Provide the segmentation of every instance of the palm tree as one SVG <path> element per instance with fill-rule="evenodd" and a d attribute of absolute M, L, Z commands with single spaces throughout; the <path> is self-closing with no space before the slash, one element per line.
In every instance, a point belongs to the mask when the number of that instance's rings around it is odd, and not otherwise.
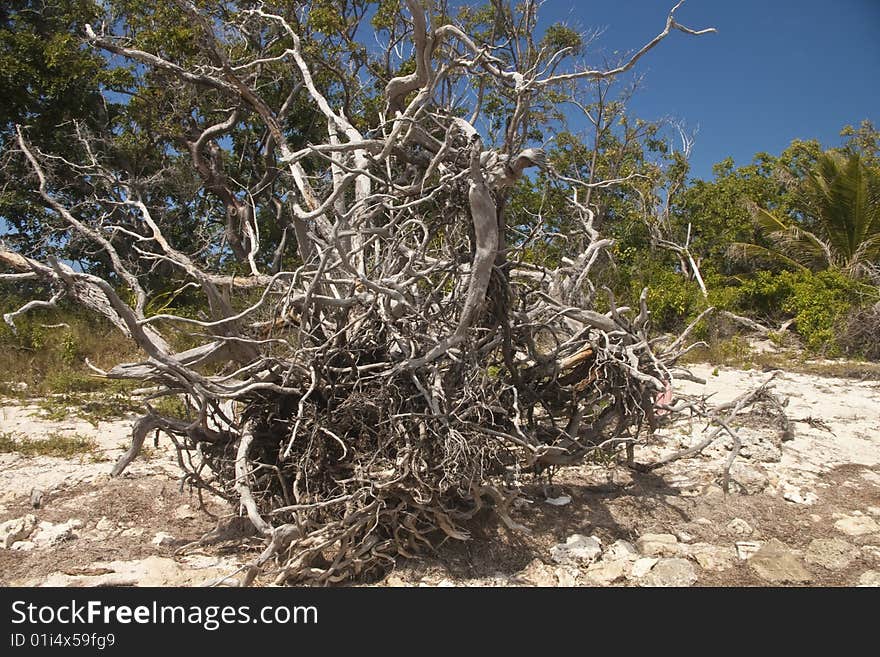
<path fill-rule="evenodd" d="M 797 201 L 798 219 L 782 218 L 761 207 L 754 208 L 754 219 L 776 246 L 770 249 L 753 244 L 735 243 L 731 246 L 731 254 L 736 257 L 764 257 L 783 262 L 796 268 L 815 271 L 827 269 L 838 270 L 855 279 L 874 279 L 880 271 L 880 172 L 864 164 L 860 155 L 829 151 L 820 155 L 809 174 L 801 183 Z"/>

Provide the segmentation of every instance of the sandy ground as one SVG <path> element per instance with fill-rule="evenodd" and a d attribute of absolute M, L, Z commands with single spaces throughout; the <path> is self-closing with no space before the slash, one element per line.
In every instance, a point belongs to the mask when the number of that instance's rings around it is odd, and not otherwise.
<path fill-rule="evenodd" d="M 558 472 L 549 488 L 544 480 L 528 482 L 512 518 L 528 530 L 514 533 L 490 516 L 477 519 L 469 542 L 450 541 L 430 556 L 402 562 L 377 585 L 396 586 L 795 586 L 837 586 L 880 585 L 880 383 L 781 372 L 773 383 L 796 432 L 793 439 L 783 442 L 777 422 L 758 411 L 737 419 L 737 431 L 745 445 L 733 467 L 730 492 L 725 494 L 718 481 L 732 441 L 719 439 L 699 456 L 644 474 L 623 467 L 587 464 Z M 39 439 L 53 432 L 92 436 L 100 446 L 95 453 L 72 459 L 0 454 L 0 584 L 13 586 L 200 585 L 233 573 L 260 548 L 259 542 L 244 536 L 235 509 L 214 498 L 202 510 L 194 493 L 180 487 L 174 456 L 165 440 L 151 447 L 150 458 L 136 460 L 122 476 L 113 480 L 106 475 L 128 440 L 130 419 L 92 425 L 74 418 L 60 423 L 42 418 L 38 407 L 0 399 L 0 430 Z M 725 402 L 765 381 L 769 373 L 696 365 L 691 371 L 707 380 L 705 386 L 685 381 L 675 387 L 680 394 L 709 396 L 712 403 Z M 662 428 L 649 444 L 637 446 L 636 459 L 644 463 L 699 442 L 704 426 L 696 420 Z M 30 502 L 33 487 L 44 492 L 41 507 L 33 508 Z M 197 541 L 213 530 L 211 541 Z"/>

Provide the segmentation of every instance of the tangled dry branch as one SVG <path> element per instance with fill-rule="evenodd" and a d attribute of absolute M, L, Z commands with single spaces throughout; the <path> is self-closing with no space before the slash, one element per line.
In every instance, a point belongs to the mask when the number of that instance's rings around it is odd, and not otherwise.
<path fill-rule="evenodd" d="M 583 229 L 565 239 L 565 254 L 552 269 L 528 261 L 529 249 L 561 240 L 538 215 L 526 231 L 510 227 L 505 204 L 508 193 L 529 168 L 551 172 L 543 152 L 520 143 L 533 98 L 559 82 L 606 77 L 626 70 L 674 29 L 696 34 L 670 17 L 663 32 L 617 69 L 554 72 L 562 53 L 549 53 L 547 67 L 512 68 L 451 23 L 435 25 L 420 2 L 407 0 L 416 70 L 388 81 L 379 125 L 364 133 L 330 103 L 315 83 L 295 29 L 284 17 L 259 9 L 241 12 L 229 31 L 271 26 L 286 36 L 289 47 L 272 61 L 289 62 L 294 94 L 305 94 L 327 127 L 327 142 L 294 149 L 282 125 L 290 100 L 272 108 L 253 82 L 261 61 L 232 61 L 214 26 L 193 7 L 183 7 L 203 30 L 212 65 L 190 70 L 88 28 L 90 45 L 175 78 L 182 84 L 222 94 L 234 106 L 223 120 L 207 124 L 188 141 L 188 150 L 206 189 L 228 205 L 226 243 L 249 273 L 236 276 L 214 270 L 174 246 L 141 182 L 112 172 L 85 146 L 90 160 L 79 166 L 95 187 L 95 206 L 113 211 L 91 213 L 91 225 L 54 194 L 44 155 L 33 148 L 20 128 L 17 143 L 37 179 L 39 196 L 71 229 L 103 250 L 115 274 L 113 283 L 54 259 L 43 262 L 3 248 L 0 260 L 18 276 L 40 278 L 56 291 L 50 303 L 67 296 L 105 316 L 139 345 L 147 359 L 101 372 L 108 377 L 151 382 L 162 395 L 184 395 L 190 412 L 173 418 L 150 410 L 134 427 L 132 445 L 113 470 L 122 473 L 151 431 L 162 432 L 175 442 L 185 482 L 223 497 L 244 511 L 267 545 L 244 575 L 246 585 L 273 562 L 277 582 L 327 584 L 372 573 L 448 539 L 468 539 L 467 521 L 489 506 L 511 527 L 517 527 L 507 512 L 523 476 L 579 462 L 600 450 L 633 446 L 641 428 L 656 426 L 658 405 L 668 404 L 676 360 L 689 349 L 684 335 L 661 350 L 651 339 L 645 293 L 637 308 L 618 307 L 608 292 L 609 313 L 587 309 L 602 292 L 591 283 L 591 271 L 612 243 L 593 228 L 593 211 L 579 201 L 577 181 L 556 181 L 569 190 L 571 216 Z M 233 191 L 211 149 L 244 112 L 262 123 L 267 133 L 264 154 L 274 163 L 251 189 Z M 439 98 L 442 85 L 453 79 L 493 85 L 509 96 L 514 107 L 503 146 L 489 148 L 471 118 Z M 138 273 L 158 263 L 170 267 L 183 285 L 200 289 L 209 311 L 202 319 L 144 311 L 148 297 Z M 280 255 L 267 269 L 255 209 L 270 187 L 289 182 L 293 202 L 275 201 L 281 227 L 296 245 L 297 267 L 282 269 Z M 166 335 L 174 329 L 200 338 L 199 346 L 175 354 Z M 118 235 L 130 237 L 133 247 L 120 252 Z M 118 224 L 120 214 L 129 218 L 135 230 Z M 250 299 L 244 309 L 235 303 L 237 295 Z"/>

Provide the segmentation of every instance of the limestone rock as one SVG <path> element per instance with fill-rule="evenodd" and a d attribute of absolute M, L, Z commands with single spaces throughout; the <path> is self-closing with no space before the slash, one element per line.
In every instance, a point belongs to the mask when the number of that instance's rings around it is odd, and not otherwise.
<path fill-rule="evenodd" d="M 633 562 L 628 559 L 603 559 L 600 561 L 590 566 L 586 571 L 584 575 L 588 583 L 604 586 L 623 579 L 629 574 L 633 566 Z"/>
<path fill-rule="evenodd" d="M 774 538 L 763 545 L 749 560 L 749 565 L 759 577 L 773 584 L 794 583 L 805 583 L 812 580 L 812 575 L 784 543 Z"/>
<path fill-rule="evenodd" d="M 561 564 L 566 563 L 590 563 L 596 560 L 602 552 L 601 543 L 596 537 L 587 537 L 580 534 L 574 534 L 568 537 L 565 544 L 558 544 L 552 547 L 550 551 L 551 558 L 556 562 Z"/>
<path fill-rule="evenodd" d="M 652 557 L 645 557 L 637 560 L 633 565 L 630 575 L 631 578 L 636 579 L 643 577 L 658 563 L 659 559 Z"/>
<path fill-rule="evenodd" d="M 880 527 L 874 519 L 868 516 L 854 515 L 846 516 L 836 521 L 833 525 L 841 532 L 851 536 L 859 536 L 874 533 L 880 531 Z"/>
<path fill-rule="evenodd" d="M 516 575 L 516 579 L 524 583 L 542 587 L 552 587 L 557 585 L 558 581 L 555 572 L 555 568 L 542 562 L 540 559 L 534 559 L 521 571 Z"/>
<path fill-rule="evenodd" d="M 9 520 L 0 524 L 0 547 L 6 549 L 10 549 L 15 542 L 27 539 L 37 526 L 37 518 L 32 514 L 28 514 L 20 518 Z"/>
<path fill-rule="evenodd" d="M 719 546 L 707 543 L 696 543 L 689 546 L 687 552 L 689 556 L 695 560 L 702 569 L 709 571 L 722 571 L 732 566 L 736 560 L 736 554 L 734 548 Z"/>
<path fill-rule="evenodd" d="M 624 559 L 634 561 L 638 559 L 638 553 L 635 547 L 629 542 L 622 540 L 617 540 L 608 548 L 603 556 L 603 560 L 620 560 Z"/>
<path fill-rule="evenodd" d="M 63 523 L 54 524 L 46 521 L 40 523 L 37 531 L 33 536 L 31 540 L 40 548 L 46 548 L 54 546 L 62 542 L 76 538 L 76 534 L 74 530 L 83 526 L 83 522 L 78 519 L 70 519 Z"/>
<path fill-rule="evenodd" d="M 673 534 L 644 534 L 636 541 L 636 547 L 640 554 L 646 556 L 669 557 L 678 555 L 680 550 L 678 540 Z"/>
<path fill-rule="evenodd" d="M 880 587 L 880 572 L 871 570 L 873 571 L 867 571 L 861 575 L 858 581 L 858 587 Z"/>
<path fill-rule="evenodd" d="M 754 531 L 750 524 L 741 518 L 735 518 L 726 525 L 727 529 L 734 534 L 744 536 L 751 535 Z"/>
<path fill-rule="evenodd" d="M 766 489 L 769 484 L 769 480 L 763 469 L 758 466 L 738 462 L 734 462 L 730 470 L 730 474 L 731 484 L 730 488 L 731 492 L 739 491 L 745 494 L 752 495 L 760 493 Z"/>
<path fill-rule="evenodd" d="M 641 586 L 652 587 L 685 587 L 690 586 L 698 580 L 693 564 L 685 558 L 662 558 L 654 566 L 639 582 Z"/>
<path fill-rule="evenodd" d="M 761 541 L 738 541 L 735 545 L 737 555 L 740 560 L 749 560 L 753 555 L 759 551 L 762 545 Z"/>
<path fill-rule="evenodd" d="M 806 562 L 819 565 L 830 570 L 839 570 L 847 568 L 859 554 L 858 548 L 840 539 L 834 538 L 830 539 L 814 539 L 809 545 L 804 557 Z"/>
<path fill-rule="evenodd" d="M 161 532 L 156 533 L 152 540 L 152 544 L 159 547 L 168 546 L 173 544 L 174 540 L 173 536 L 165 532 Z"/>

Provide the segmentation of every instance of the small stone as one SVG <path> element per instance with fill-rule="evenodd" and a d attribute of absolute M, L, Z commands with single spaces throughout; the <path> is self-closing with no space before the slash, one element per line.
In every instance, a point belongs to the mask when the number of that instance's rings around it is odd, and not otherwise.
<path fill-rule="evenodd" d="M 688 546 L 688 553 L 698 564 L 703 569 L 709 571 L 722 571 L 732 566 L 736 558 L 736 553 L 732 548 L 719 546 L 707 543 L 696 543 Z"/>
<path fill-rule="evenodd" d="M 633 565 L 631 561 L 627 559 L 608 560 L 604 559 L 603 560 L 590 566 L 586 571 L 585 576 L 588 582 L 600 585 L 607 585 L 619 580 L 624 579 L 631 570 Z"/>
<path fill-rule="evenodd" d="M 880 507 L 873 506 L 869 506 L 866 510 L 870 515 L 876 516 L 880 516 Z"/>
<path fill-rule="evenodd" d="M 761 548 L 762 544 L 760 541 L 739 541 L 735 543 L 736 552 L 739 559 L 744 560 L 748 560 Z"/>
<path fill-rule="evenodd" d="M 678 558 L 665 558 L 659 560 L 654 566 L 639 582 L 641 586 L 650 587 L 685 587 L 690 586 L 697 581 L 697 576 L 692 563 L 686 559 Z"/>
<path fill-rule="evenodd" d="M 626 559 L 624 560 L 634 561 L 638 559 L 638 553 L 635 547 L 629 542 L 622 540 L 617 540 L 608 548 L 603 556 L 603 560 L 619 560 Z"/>
<path fill-rule="evenodd" d="M 783 491 L 783 498 L 787 501 L 801 505 L 812 505 L 818 500 L 818 496 L 813 492 L 807 492 L 806 494 L 802 494 L 800 490 L 795 488 L 789 488 Z"/>
<path fill-rule="evenodd" d="M 37 545 L 31 541 L 17 541 L 11 545 L 11 549 L 15 551 L 29 551 L 33 550 Z"/>
<path fill-rule="evenodd" d="M 185 520 L 190 519 L 197 518 L 199 514 L 197 510 L 192 508 L 190 504 L 183 504 L 176 508 L 173 513 L 174 517 L 177 519 Z"/>
<path fill-rule="evenodd" d="M 151 542 L 155 545 L 161 547 L 171 545 L 174 541 L 174 537 L 166 532 L 157 532 Z"/>
<path fill-rule="evenodd" d="M 41 507 L 44 495 L 44 491 L 36 487 L 32 489 L 30 495 L 30 502 L 32 507 L 36 509 Z"/>
<path fill-rule="evenodd" d="M 642 555 L 649 556 L 676 556 L 679 552 L 678 538 L 671 534 L 643 534 L 636 542 L 636 548 Z"/>
<path fill-rule="evenodd" d="M 758 466 L 744 464 L 735 462 L 730 470 L 731 488 L 732 492 L 736 491 L 737 487 L 745 494 L 752 495 L 760 493 L 766 489 L 769 484 L 769 480 L 763 469 Z"/>
<path fill-rule="evenodd" d="M 577 586 L 577 573 L 565 568 L 560 567 L 556 569 L 556 575 L 559 587 L 572 587 Z"/>
<path fill-rule="evenodd" d="M 733 518 L 726 526 L 729 531 L 737 535 L 746 536 L 751 535 L 754 531 L 750 524 L 741 518 Z"/>
<path fill-rule="evenodd" d="M 771 583 L 805 583 L 812 580 L 812 575 L 784 543 L 774 538 L 764 544 L 749 560 L 749 565 L 759 577 Z"/>
<path fill-rule="evenodd" d="M 83 522 L 78 519 L 71 519 L 63 523 L 54 524 L 46 521 L 40 523 L 37 532 L 33 535 L 32 540 L 38 547 L 43 548 L 55 546 L 59 543 L 76 538 L 74 530 L 83 526 Z"/>
<path fill-rule="evenodd" d="M 551 548 L 551 558 L 558 563 L 564 563 L 581 562 L 590 563 L 597 559 L 601 553 L 602 549 L 600 540 L 594 537 L 589 537 L 578 534 L 574 534 L 568 537 L 565 544 L 557 544 Z"/>
<path fill-rule="evenodd" d="M 544 587 L 552 587 L 558 585 L 558 580 L 555 573 L 555 568 L 546 564 L 539 559 L 534 559 L 521 571 L 516 575 L 516 579 L 521 582 L 527 584 Z"/>
<path fill-rule="evenodd" d="M 683 543 L 689 543 L 695 540 L 694 536 L 682 530 L 677 530 L 675 533 L 676 538 Z"/>
<path fill-rule="evenodd" d="M 0 524 L 0 547 L 6 549 L 10 549 L 15 542 L 26 539 L 33 532 L 37 525 L 37 518 L 32 514 L 28 514 L 23 517 L 6 521 Z"/>
<path fill-rule="evenodd" d="M 96 524 L 95 529 L 99 531 L 106 532 L 113 530 L 116 526 L 114 522 L 103 516 Z"/>
<path fill-rule="evenodd" d="M 142 536 L 145 531 L 143 528 L 137 527 L 128 528 L 120 532 L 121 537 L 133 538 Z"/>
<path fill-rule="evenodd" d="M 866 545 L 861 548 L 862 553 L 868 558 L 876 561 L 880 561 L 880 546 L 874 545 Z"/>
<path fill-rule="evenodd" d="M 630 576 L 637 579 L 643 577 L 658 563 L 659 559 L 651 557 L 645 557 L 637 560 L 633 565 Z"/>
<path fill-rule="evenodd" d="M 694 523 L 706 526 L 713 525 L 712 521 L 706 518 L 702 517 L 701 517 L 694 520 Z"/>
<path fill-rule="evenodd" d="M 567 505 L 571 503 L 571 497 L 567 495 L 560 495 L 562 496 L 551 498 L 547 498 L 545 503 L 555 506 L 563 506 Z"/>
<path fill-rule="evenodd" d="M 531 584 L 535 586 L 548 587 L 556 586 L 559 583 L 555 573 L 555 568 L 546 564 L 539 559 L 534 559 L 521 571 L 516 575 L 516 579 L 527 584 Z"/>
<path fill-rule="evenodd" d="M 822 522 L 822 520 L 823 520 L 821 516 L 817 514 L 810 514 L 810 520 L 814 523 Z"/>
<path fill-rule="evenodd" d="M 830 570 L 839 570 L 847 568 L 850 564 L 859 554 L 859 549 L 843 540 L 834 538 L 832 539 L 814 539 L 807 548 L 804 558 L 806 562 L 819 565 Z"/>
<path fill-rule="evenodd" d="M 866 516 L 851 516 L 842 518 L 834 523 L 835 528 L 844 533 L 851 536 L 859 536 L 880 531 L 880 527 L 873 518 Z"/>
<path fill-rule="evenodd" d="M 858 581 L 858 587 L 880 587 L 880 572 L 871 570 L 872 571 L 867 571 L 861 575 Z"/>

